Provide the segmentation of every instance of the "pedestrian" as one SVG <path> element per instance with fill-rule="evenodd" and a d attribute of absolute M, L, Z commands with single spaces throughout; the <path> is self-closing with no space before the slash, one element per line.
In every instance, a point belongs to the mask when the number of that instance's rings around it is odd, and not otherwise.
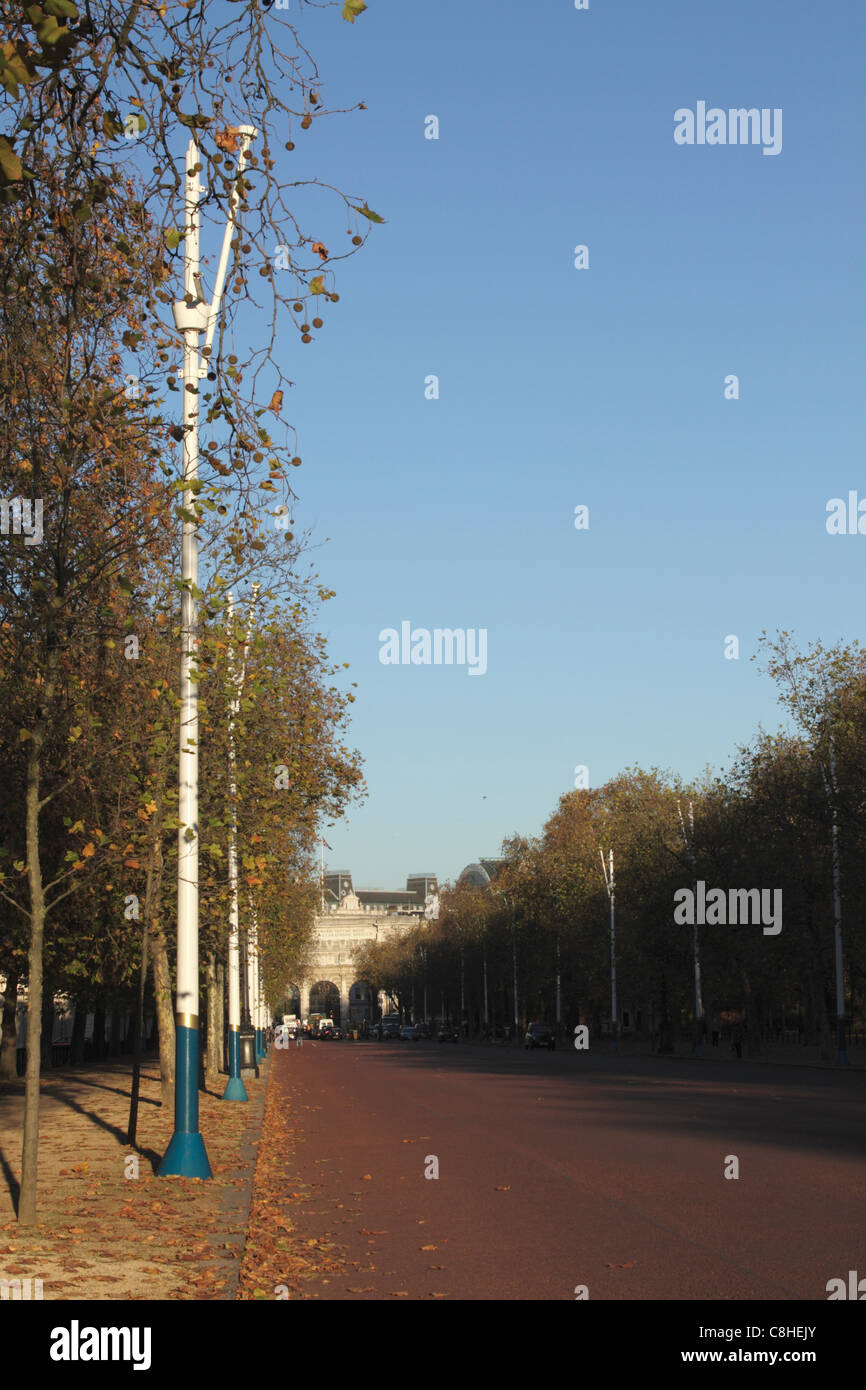
<path fill-rule="evenodd" d="M 738 1022 L 734 1024 L 732 1031 L 732 1049 L 735 1051 L 737 1058 L 742 1058 L 743 1032 L 742 1022 Z"/>

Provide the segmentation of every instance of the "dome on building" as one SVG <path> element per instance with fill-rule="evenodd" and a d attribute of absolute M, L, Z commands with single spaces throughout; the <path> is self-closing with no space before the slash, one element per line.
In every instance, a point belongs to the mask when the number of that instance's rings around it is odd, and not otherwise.
<path fill-rule="evenodd" d="M 471 886 L 485 886 L 491 882 L 490 876 L 481 863 L 474 863 L 469 865 L 464 869 L 459 877 L 459 883 Z"/>
<path fill-rule="evenodd" d="M 466 885 L 483 887 L 492 882 L 498 875 L 500 871 L 507 862 L 505 858 L 483 858 L 477 862 L 469 865 L 464 869 L 459 877 L 458 882 Z"/>

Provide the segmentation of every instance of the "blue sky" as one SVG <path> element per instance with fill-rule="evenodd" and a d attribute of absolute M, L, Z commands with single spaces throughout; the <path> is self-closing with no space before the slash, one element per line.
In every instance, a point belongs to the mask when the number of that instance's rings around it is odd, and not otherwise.
<path fill-rule="evenodd" d="M 286 327 L 284 369 L 295 382 L 284 411 L 299 430 L 298 522 L 327 544 L 315 555 L 322 578 L 338 593 L 321 614 L 334 659 L 349 661 L 358 687 L 351 738 L 364 754 L 369 801 L 327 830 L 329 867 L 351 869 L 356 886 L 399 886 L 410 871 L 451 877 L 514 831 L 536 834 L 583 763 L 595 787 L 631 763 L 668 768 L 688 778 L 726 763 L 737 745 L 780 720 L 773 687 L 749 659 L 762 629 L 793 628 L 803 642 L 862 636 L 866 537 L 827 535 L 827 500 L 866 487 L 863 453 L 864 312 L 862 110 L 866 17 L 861 3 L 592 0 L 584 13 L 569 0 L 373 0 L 355 25 L 293 3 L 288 13 L 318 61 L 326 104 L 367 103 L 367 111 L 315 122 L 288 165 L 359 195 L 387 219 L 357 256 L 338 267 L 339 301 L 312 347 Z M 702 100 L 709 106 L 783 109 L 783 149 L 774 157 L 753 146 L 677 146 L 673 112 Z M 489 670 L 472 678 L 464 666 L 382 666 L 379 633 L 406 620 L 416 627 L 486 628 Z M 739 636 L 740 660 L 724 659 L 726 635 Z M 723 398 L 727 374 L 739 376 L 740 399 Z M 574 529 L 576 505 L 590 507 L 589 530 Z M 574 269 L 575 245 L 589 246 L 589 269 Z M 439 376 L 439 400 L 424 399 L 427 375 Z M 439 117 L 439 140 L 424 139 L 429 114 Z"/>

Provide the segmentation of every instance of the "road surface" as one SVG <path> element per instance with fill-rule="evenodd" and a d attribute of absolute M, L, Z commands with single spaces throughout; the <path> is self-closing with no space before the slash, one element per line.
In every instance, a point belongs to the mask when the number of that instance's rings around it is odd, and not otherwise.
<path fill-rule="evenodd" d="M 271 1054 L 276 1073 L 286 1078 L 295 1123 L 295 1149 L 286 1156 L 286 1183 L 310 1189 L 313 1199 L 291 1209 L 300 1236 L 333 1239 L 347 1261 L 348 1276 L 307 1283 L 306 1295 L 321 1299 L 574 1300 L 584 1288 L 590 1300 L 743 1299 L 827 1300 L 827 1280 L 866 1269 L 864 1152 L 866 1148 L 866 1077 L 864 1073 L 649 1057 L 628 1059 L 564 1049 L 552 1054 L 497 1046 L 396 1042 L 385 1043 L 326 1042 Z"/>

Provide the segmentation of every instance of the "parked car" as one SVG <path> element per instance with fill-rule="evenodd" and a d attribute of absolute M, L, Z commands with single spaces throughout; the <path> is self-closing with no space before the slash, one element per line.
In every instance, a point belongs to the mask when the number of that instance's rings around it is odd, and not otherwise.
<path fill-rule="evenodd" d="M 431 1031 L 429 1025 L 425 1023 L 416 1025 L 416 1031 L 420 1039 L 425 1039 L 429 1040 L 431 1037 Z"/>
<path fill-rule="evenodd" d="M 421 1037 L 415 1025 L 404 1025 L 400 1031 L 400 1036 L 401 1040 L 417 1041 Z"/>
<path fill-rule="evenodd" d="M 531 1050 L 537 1047 L 545 1047 L 551 1051 L 555 1049 L 555 1036 L 553 1031 L 548 1025 L 541 1023 L 530 1023 L 524 1038 L 524 1047 Z"/>
<path fill-rule="evenodd" d="M 438 1040 L 441 1043 L 445 1042 L 458 1043 L 458 1032 L 449 1025 L 444 1025 L 439 1028 Z"/>
<path fill-rule="evenodd" d="M 386 1024 L 383 1029 L 383 1040 L 399 1040 L 401 1035 L 399 1026 L 396 1024 Z"/>

